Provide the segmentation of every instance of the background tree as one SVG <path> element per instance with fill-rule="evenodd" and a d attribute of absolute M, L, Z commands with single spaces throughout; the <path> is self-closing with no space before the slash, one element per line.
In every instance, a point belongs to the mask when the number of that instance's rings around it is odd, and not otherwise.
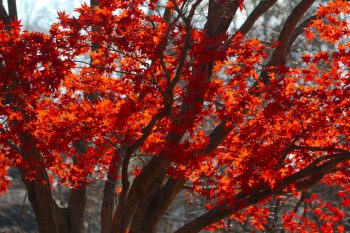
<path fill-rule="evenodd" d="M 348 206 L 349 114 L 348 41 L 348 24 L 345 19 L 350 9 L 348 1 L 330 1 L 318 7 L 311 17 L 305 15 L 315 1 L 301 0 L 294 5 L 277 36 L 264 43 L 247 35 L 259 18 L 275 5 L 276 1 L 260 1 L 250 12 L 242 25 L 231 33 L 227 33 L 234 18 L 244 8 L 244 1 L 137 1 L 116 1 L 104 0 L 79 7 L 75 18 L 59 12 L 59 22 L 51 26 L 49 33 L 23 32 L 11 11 L 1 11 L 3 22 L 0 38 L 2 128 L 1 133 L 1 189 L 5 190 L 9 184 L 6 175 L 8 167 L 15 166 L 20 170 L 37 220 L 39 232 L 83 232 L 87 185 L 98 179 L 105 179 L 101 212 L 101 232 L 155 232 L 159 221 L 181 190 L 186 187 L 189 195 L 205 197 L 207 211 L 178 229 L 175 233 L 198 232 L 207 228 L 213 229 L 223 227 L 214 223 L 227 217 L 235 221 L 245 222 L 249 216 L 250 226 L 261 230 L 275 228 L 267 219 L 276 209 L 266 207 L 267 203 L 288 205 L 287 194 L 299 195 L 320 181 L 329 185 L 336 185 L 344 206 Z M 314 197 L 302 197 L 312 204 L 313 219 L 298 215 L 298 210 L 283 213 L 280 220 L 285 231 L 317 231 L 344 230 L 341 222 L 344 217 L 343 211 Z M 333 51 L 309 49 L 295 65 L 286 62 L 293 44 L 305 27 L 307 40 L 316 38 L 326 44 L 332 44 Z M 52 188 L 62 185 L 69 187 L 70 196 L 59 205 L 52 193 Z"/>

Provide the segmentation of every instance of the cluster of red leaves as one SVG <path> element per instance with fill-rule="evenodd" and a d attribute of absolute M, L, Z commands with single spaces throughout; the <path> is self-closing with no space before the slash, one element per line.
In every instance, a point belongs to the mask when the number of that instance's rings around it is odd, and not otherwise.
<path fill-rule="evenodd" d="M 315 195 L 310 199 L 304 201 L 309 203 L 310 208 L 304 208 L 302 215 L 299 215 L 293 211 L 291 211 L 283 216 L 284 228 L 290 232 L 345 232 L 344 227 L 341 223 L 345 216 L 344 212 L 335 207 L 329 203 L 319 201 Z M 307 217 L 309 213 L 314 216 L 313 218 Z"/>
<path fill-rule="evenodd" d="M 78 16 L 70 17 L 63 12 L 59 12 L 59 22 L 52 25 L 48 34 L 22 31 L 18 22 L 14 22 L 9 29 L 0 24 L 0 83 L 1 93 L 0 176 L 0 192 L 7 188 L 6 172 L 7 166 L 16 166 L 22 169 L 31 170 L 35 162 L 51 171 L 60 182 L 70 186 L 76 186 L 105 176 L 116 148 L 121 145 L 132 145 L 140 141 L 137 157 L 166 155 L 175 163 L 169 173 L 178 176 L 184 176 L 192 182 L 194 193 L 203 195 L 217 203 L 222 203 L 233 198 L 240 191 L 248 192 L 262 186 L 268 186 L 273 189 L 286 177 L 309 165 L 317 158 L 333 155 L 332 148 L 347 149 L 350 132 L 349 117 L 349 42 L 343 42 L 348 36 L 349 26 L 347 20 L 340 20 L 341 13 L 348 14 L 350 10 L 350 2 L 337 0 L 319 8 L 318 17 L 308 29 L 308 38 L 312 38 L 311 30 L 323 40 L 335 44 L 335 51 L 312 51 L 302 56 L 303 65 L 299 67 L 280 67 L 269 70 L 269 85 L 265 86 L 259 79 L 269 49 L 256 39 L 248 40 L 238 33 L 226 50 L 208 50 L 207 45 L 214 42 L 205 37 L 205 31 L 193 27 L 189 33 L 184 24 L 169 25 L 162 17 L 146 15 L 142 7 L 154 7 L 157 1 L 119 1 L 103 0 L 99 6 L 94 8 L 84 5 L 77 9 Z M 209 134 L 212 128 L 224 119 L 228 119 L 225 128 L 233 127 L 232 131 L 216 149 L 206 153 L 211 144 Z M 41 152 L 45 161 L 34 161 L 29 158 L 22 159 L 23 135 L 32 134 L 34 147 Z M 326 148 L 326 152 L 312 152 L 299 148 L 288 151 L 283 166 L 275 167 L 291 143 Z M 201 77 L 191 72 L 211 60 L 215 61 L 212 78 Z M 263 229 L 264 219 L 267 215 L 266 210 L 253 211 L 248 208 L 246 214 L 260 220 L 251 223 L 259 229 Z M 330 183 L 343 184 L 346 173 L 341 171 L 325 178 Z M 186 133 L 176 146 L 166 141 L 169 132 Z M 295 212 L 285 217 L 286 230 L 294 231 L 298 226 L 294 222 Z M 318 214 L 328 227 L 328 215 Z M 188 103 L 194 103 L 184 113 L 181 106 Z M 345 204 L 349 202 L 344 190 L 342 195 Z M 188 53 L 183 54 L 185 44 L 190 47 Z M 313 230 L 312 223 L 304 222 Z M 146 127 L 155 120 L 151 129 Z M 190 57 L 182 62 L 183 55 Z M 205 96 L 199 101 L 195 100 L 200 96 Z M 224 41 L 227 36 L 218 39 Z M 168 8 L 175 7 L 169 3 Z"/>

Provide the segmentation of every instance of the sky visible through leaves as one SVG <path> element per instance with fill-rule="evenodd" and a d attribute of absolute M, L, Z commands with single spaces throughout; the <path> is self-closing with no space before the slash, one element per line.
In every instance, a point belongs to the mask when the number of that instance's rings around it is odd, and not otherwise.
<path fill-rule="evenodd" d="M 43 31 L 47 30 L 52 23 L 57 22 L 57 11 L 65 11 L 69 14 L 71 14 L 75 8 L 79 7 L 83 2 L 89 2 L 89 0 L 62 0 L 64 1 L 56 0 L 19 0 L 17 2 L 18 16 L 21 20 L 26 29 L 35 30 L 39 30 Z M 4 6 L 7 7 L 7 0 L 4 0 Z"/>

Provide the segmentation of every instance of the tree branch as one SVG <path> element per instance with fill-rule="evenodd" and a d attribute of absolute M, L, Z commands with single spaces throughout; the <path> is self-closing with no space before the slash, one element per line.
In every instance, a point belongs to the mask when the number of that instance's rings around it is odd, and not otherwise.
<path fill-rule="evenodd" d="M 350 151 L 344 150 L 345 149 L 336 148 L 326 147 L 314 146 L 300 145 L 296 145 L 295 144 L 294 149 L 304 150 L 315 151 L 333 151 L 345 154 L 346 155 L 350 156 Z"/>
<path fill-rule="evenodd" d="M 194 219 L 177 230 L 173 233 L 197 233 L 204 229 L 205 227 L 209 226 L 214 223 L 246 207 L 259 202 L 268 197 L 272 195 L 272 191 L 269 189 L 263 189 L 265 190 L 260 190 L 251 195 L 245 195 L 243 192 L 239 193 L 233 197 L 234 203 L 233 205 L 229 205 L 229 202 L 224 203 L 217 206 L 213 208 L 207 212 Z"/>
<path fill-rule="evenodd" d="M 242 35 L 246 35 L 250 30 L 258 19 L 267 11 L 278 1 L 276 0 L 261 0 L 257 6 L 254 9 L 243 24 L 242 25 L 237 31 L 235 34 L 238 33 L 238 32 L 244 34 Z"/>
<path fill-rule="evenodd" d="M 4 25 L 9 25 L 11 20 L 10 19 L 10 18 L 5 9 L 2 3 L 2 2 L 1 0 L 0 13 L 0 20 L 4 20 L 2 21 L 6 24 Z"/>
<path fill-rule="evenodd" d="M 9 17 L 11 21 L 17 19 L 18 19 L 17 10 L 16 4 L 16 0 L 8 0 L 8 1 Z"/>
<path fill-rule="evenodd" d="M 307 167 L 296 173 L 288 177 L 281 181 L 273 191 L 270 187 L 264 187 L 250 194 L 250 195 L 243 192 L 236 194 L 233 198 L 234 204 L 230 206 L 228 202 L 217 206 L 213 208 L 207 212 L 194 219 L 177 230 L 173 233 L 195 233 L 199 232 L 208 226 L 220 220 L 225 217 L 227 217 L 240 210 L 257 203 L 275 194 L 279 194 L 287 187 L 292 184 L 302 180 L 309 178 L 314 176 L 312 175 L 319 175 L 320 171 L 324 172 L 323 176 L 324 175 L 337 165 L 350 159 L 349 152 L 345 151 L 348 153 L 341 153 L 334 155 L 332 159 L 319 165 L 313 163 Z"/>
<path fill-rule="evenodd" d="M 291 41 L 299 21 L 304 15 L 307 10 L 311 7 L 315 0 L 302 0 L 293 10 L 287 19 L 280 33 L 278 38 L 279 46 L 275 48 L 266 66 L 267 67 L 276 66 L 281 65 L 285 63 L 285 59 L 288 52 L 288 48 L 290 47 L 290 41 Z M 260 76 L 260 80 L 266 84 L 269 82 L 268 73 L 264 70 Z"/>
<path fill-rule="evenodd" d="M 237 11 L 239 4 L 237 0 L 218 1 L 214 0 L 209 0 L 208 15 L 208 19 L 206 24 L 205 27 L 207 31 L 208 36 L 213 38 L 221 35 L 226 32 L 230 25 L 234 16 Z"/>
<path fill-rule="evenodd" d="M 103 197 L 101 209 L 101 233 L 109 233 L 111 229 L 113 217 L 114 209 L 115 211 L 116 201 L 116 192 L 117 180 L 117 176 L 119 172 L 121 157 L 120 151 L 116 149 L 115 153 L 110 164 L 106 182 L 105 183 L 103 193 Z"/>
<path fill-rule="evenodd" d="M 313 15 L 307 18 L 301 23 L 297 26 L 293 34 L 293 35 L 290 40 L 289 44 L 288 45 L 287 52 L 288 54 L 293 44 L 298 37 L 303 33 L 305 29 L 311 21 L 315 20 L 317 18 L 316 15 Z"/>

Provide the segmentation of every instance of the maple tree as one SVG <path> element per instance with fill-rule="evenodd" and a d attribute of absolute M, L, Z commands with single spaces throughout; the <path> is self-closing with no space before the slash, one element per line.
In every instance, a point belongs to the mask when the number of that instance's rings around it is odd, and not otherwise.
<path fill-rule="evenodd" d="M 286 193 L 297 195 L 320 182 L 330 186 L 339 186 L 338 195 L 344 207 L 349 207 L 350 188 L 349 181 L 350 80 L 348 71 L 349 61 L 349 24 L 350 2 L 342 0 L 332 0 L 320 5 L 311 17 L 303 17 L 315 0 L 301 0 L 291 11 L 278 36 L 268 44 L 247 35 L 256 21 L 275 4 L 277 0 L 262 0 L 251 12 L 237 31 L 229 33 L 230 24 L 243 8 L 245 0 L 196 0 L 142 1 L 101 0 L 82 5 L 73 17 L 58 11 L 59 21 L 51 26 L 48 33 L 23 31 L 16 18 L 15 1 L 10 1 L 8 14 L 1 3 L 0 58 L 1 117 L 0 132 L 0 192 L 6 191 L 10 182 L 6 176 L 9 168 L 14 167 L 20 170 L 36 217 L 40 233 L 83 232 L 87 185 L 98 179 L 105 179 L 101 212 L 101 233 L 155 232 L 160 219 L 186 184 L 189 195 L 200 195 L 208 200 L 207 211 L 178 229 L 175 233 L 190 233 L 208 229 L 214 230 L 223 226 L 219 221 L 227 217 L 240 222 L 252 217 L 255 230 L 263 230 L 269 211 L 264 205 L 273 199 L 283 201 Z M 306 200 L 315 203 L 314 213 L 322 224 L 321 230 L 317 228 L 315 220 L 306 218 L 292 211 L 283 215 L 284 230 L 291 232 L 344 232 L 344 228 L 338 224 L 344 217 L 343 211 L 312 196 Z M 332 50 L 322 49 L 303 52 L 296 66 L 288 65 L 286 59 L 295 40 L 303 35 L 310 44 L 314 39 L 332 46 Z M 70 187 L 70 196 L 66 206 L 57 205 L 51 189 L 60 185 Z M 204 15 L 198 15 L 199 8 L 206 9 Z M 194 19 L 199 17 L 204 23 L 196 23 Z"/>

